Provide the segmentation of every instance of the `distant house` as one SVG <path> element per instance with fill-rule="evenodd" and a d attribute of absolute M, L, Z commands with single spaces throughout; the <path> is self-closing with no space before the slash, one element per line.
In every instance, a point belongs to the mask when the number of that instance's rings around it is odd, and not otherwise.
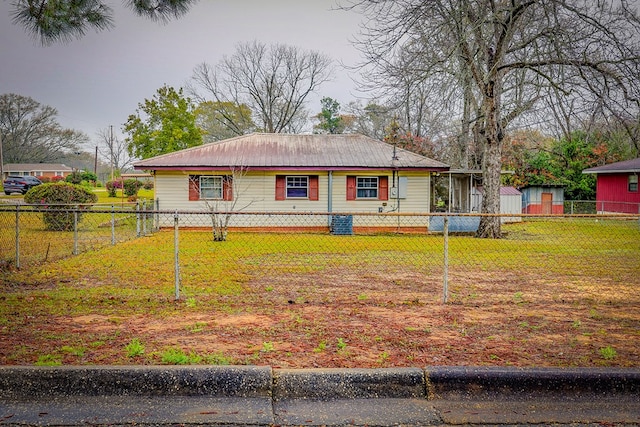
<path fill-rule="evenodd" d="M 383 213 L 388 212 L 429 213 L 431 209 L 431 174 L 449 170 L 448 165 L 362 135 L 307 135 L 254 133 L 183 150 L 140 161 L 134 164 L 135 169 L 150 171 L 154 176 L 155 193 L 160 209 L 197 210 L 217 209 L 260 212 L 339 213 Z M 294 216 L 281 226 L 315 228 L 328 226 L 326 217 L 319 215 L 312 225 L 307 218 L 299 224 Z M 235 218 L 234 226 L 265 226 L 259 217 L 249 218 L 245 215 Z M 360 226 L 384 226 L 377 217 L 365 217 Z M 423 223 L 406 223 L 406 227 L 427 228 L 429 219 L 425 215 Z"/>
<path fill-rule="evenodd" d="M 635 214 L 640 213 L 640 193 L 638 187 L 638 176 L 640 173 L 640 158 L 629 160 L 609 164 L 584 170 L 583 173 L 588 174 L 596 174 L 597 183 L 596 186 L 596 198 L 597 204 L 596 208 L 598 212 L 627 213 Z"/>
<path fill-rule="evenodd" d="M 65 177 L 73 172 L 72 168 L 62 164 L 34 163 L 24 163 L 22 164 L 7 164 L 3 165 L 3 179 L 10 175 L 15 175 L 26 176 L 28 175 L 40 178 L 45 177 L 52 178 L 56 176 Z"/>
<path fill-rule="evenodd" d="M 564 186 L 560 185 L 549 184 L 547 185 L 530 185 L 520 188 L 522 195 L 522 213 L 527 214 L 540 214 L 547 215 L 564 213 Z"/>

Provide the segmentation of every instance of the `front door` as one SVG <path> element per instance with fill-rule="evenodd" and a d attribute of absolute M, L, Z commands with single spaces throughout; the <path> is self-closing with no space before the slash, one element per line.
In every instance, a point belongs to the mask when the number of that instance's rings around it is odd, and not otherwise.
<path fill-rule="evenodd" d="M 542 214 L 548 215 L 552 214 L 553 197 L 553 193 L 542 193 L 541 195 L 542 201 L 541 199 L 542 205 Z"/>

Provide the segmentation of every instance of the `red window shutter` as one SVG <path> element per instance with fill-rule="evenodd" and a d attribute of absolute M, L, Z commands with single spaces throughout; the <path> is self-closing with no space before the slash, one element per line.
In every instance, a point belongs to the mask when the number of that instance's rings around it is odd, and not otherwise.
<path fill-rule="evenodd" d="M 189 192 L 188 196 L 190 201 L 196 201 L 200 199 L 199 176 L 197 175 L 189 175 L 188 179 L 189 181 Z"/>
<path fill-rule="evenodd" d="M 276 181 L 275 200 L 285 200 L 286 198 L 286 177 L 283 175 L 277 175 L 276 177 Z"/>
<path fill-rule="evenodd" d="M 223 200 L 228 201 L 234 200 L 233 199 L 233 177 L 231 176 L 224 176 L 223 179 Z"/>
<path fill-rule="evenodd" d="M 349 200 L 356 200 L 356 177 L 354 176 L 347 176 L 347 182 L 346 199 Z"/>
<path fill-rule="evenodd" d="M 378 199 L 381 200 L 388 200 L 388 177 L 386 176 L 380 176 L 378 180 Z"/>
<path fill-rule="evenodd" d="M 319 200 L 319 179 L 317 175 L 313 176 L 309 176 L 309 200 L 311 200 L 315 201 Z"/>

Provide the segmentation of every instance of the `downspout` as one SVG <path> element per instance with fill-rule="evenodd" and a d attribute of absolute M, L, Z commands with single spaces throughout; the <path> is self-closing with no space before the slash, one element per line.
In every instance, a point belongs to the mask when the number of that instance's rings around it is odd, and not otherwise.
<path fill-rule="evenodd" d="M 448 205 L 447 210 L 450 214 L 451 210 L 452 198 L 452 175 L 450 171 L 449 172 L 449 184 L 448 182 L 449 201 Z"/>
<path fill-rule="evenodd" d="M 328 213 L 332 213 L 332 198 L 333 180 L 332 171 L 328 171 L 328 190 L 327 211 Z M 328 214 L 328 226 L 331 227 L 332 223 L 332 216 Z"/>

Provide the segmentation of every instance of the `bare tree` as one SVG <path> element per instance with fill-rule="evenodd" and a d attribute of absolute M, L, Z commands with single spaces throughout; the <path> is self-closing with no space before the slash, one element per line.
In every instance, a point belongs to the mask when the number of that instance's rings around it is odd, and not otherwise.
<path fill-rule="evenodd" d="M 189 191 L 199 193 L 199 197 L 204 203 L 209 212 L 212 224 L 213 241 L 226 241 L 231 218 L 235 213 L 243 211 L 257 201 L 253 199 L 244 201 L 242 205 L 239 204 L 242 199 L 242 195 L 248 188 L 243 187 L 242 179 L 249 170 L 245 167 L 232 167 L 229 174 L 219 176 L 207 175 L 191 175 L 189 178 Z M 202 183 L 201 178 L 203 177 L 211 179 L 210 185 L 205 189 L 201 187 Z"/>
<path fill-rule="evenodd" d="M 237 105 L 230 103 L 222 103 L 208 101 L 200 103 L 196 110 L 196 122 L 203 132 L 203 142 L 208 143 L 234 137 L 255 131 L 256 127 L 252 119 L 252 114 L 250 109 L 245 105 Z"/>
<path fill-rule="evenodd" d="M 3 158 L 5 163 L 27 163 L 60 161 L 67 153 L 79 151 L 79 147 L 90 140 L 84 133 L 70 129 L 63 129 L 57 121 L 57 110 L 51 106 L 42 105 L 31 98 L 15 94 L 2 94 L 0 98 L 0 130 L 2 140 Z"/>
<path fill-rule="evenodd" d="M 198 101 L 213 101 L 210 106 L 219 108 L 215 111 L 224 118 L 224 123 L 238 133 L 245 127 L 223 106 L 228 105 L 247 105 L 253 114 L 253 121 L 261 131 L 272 133 L 298 131 L 302 123 L 306 123 L 307 113 L 304 108 L 307 97 L 319 88 L 321 84 L 329 80 L 332 72 L 331 59 L 315 51 L 304 51 L 295 47 L 279 44 L 268 46 L 257 41 L 238 44 L 233 55 L 224 57 L 214 68 L 204 62 L 195 68 L 190 87 L 190 91 Z"/>
<path fill-rule="evenodd" d="M 106 160 L 110 167 L 111 177 L 110 179 L 113 180 L 115 171 L 123 171 L 132 166 L 133 159 L 128 152 L 128 146 L 126 141 L 120 139 L 115 135 L 113 133 L 113 126 L 109 127 L 111 128 L 99 130 L 98 135 L 99 141 L 98 150 L 101 157 Z"/>
<path fill-rule="evenodd" d="M 628 0 L 604 0 L 596 2 L 585 0 L 480 0 L 472 2 L 456 0 L 350 0 L 348 7 L 359 9 L 369 17 L 363 29 L 359 45 L 373 71 L 383 69 L 401 48 L 415 43 L 416 71 L 430 79 L 449 75 L 459 88 L 470 114 L 460 122 L 470 122 L 474 140 L 483 150 L 483 174 L 484 192 L 482 212 L 492 214 L 500 213 L 500 180 L 502 143 L 507 130 L 514 120 L 535 109 L 545 98 L 549 88 L 556 88 L 559 94 L 568 95 L 577 88 L 611 99 L 637 111 L 640 88 L 636 80 L 640 72 L 640 24 L 635 6 Z M 501 233 L 499 217 L 482 217 L 478 237 L 499 237 Z M 462 117 L 462 109 L 451 108 L 451 116 Z"/>

